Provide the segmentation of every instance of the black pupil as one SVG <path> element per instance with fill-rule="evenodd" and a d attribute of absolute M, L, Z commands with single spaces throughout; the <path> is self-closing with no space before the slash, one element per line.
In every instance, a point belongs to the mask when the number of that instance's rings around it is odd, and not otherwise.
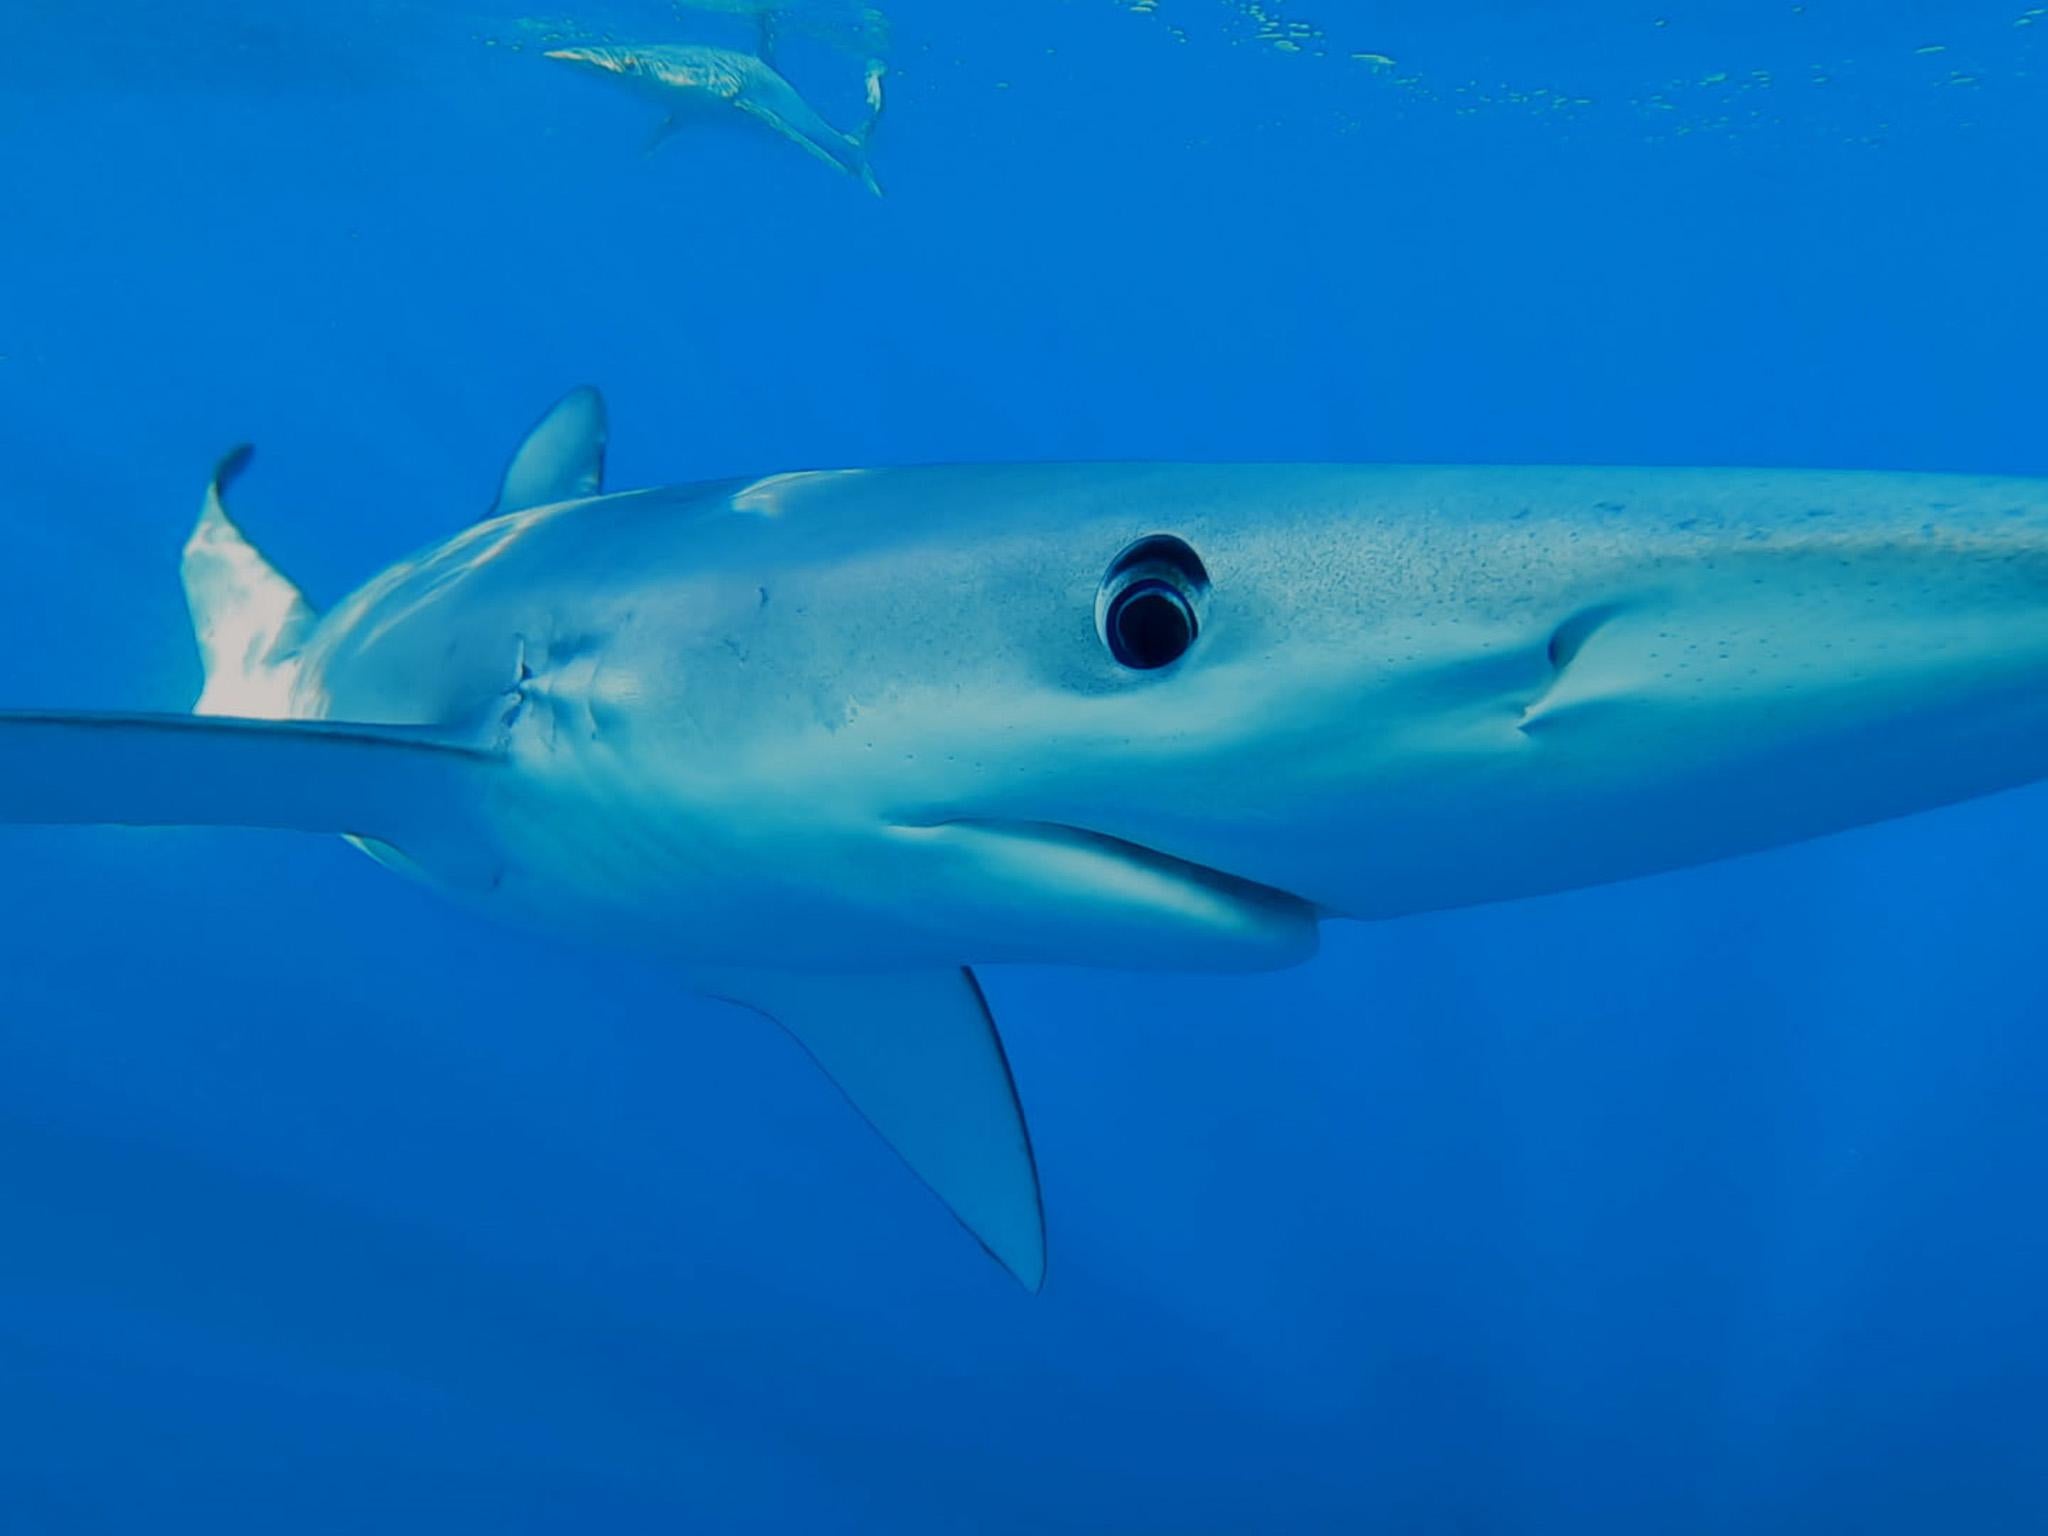
<path fill-rule="evenodd" d="M 1166 666 L 1186 652 L 1195 637 L 1195 617 L 1180 593 L 1164 581 L 1140 581 L 1117 597 L 1108 624 L 1116 657 L 1124 666 L 1147 671 Z"/>

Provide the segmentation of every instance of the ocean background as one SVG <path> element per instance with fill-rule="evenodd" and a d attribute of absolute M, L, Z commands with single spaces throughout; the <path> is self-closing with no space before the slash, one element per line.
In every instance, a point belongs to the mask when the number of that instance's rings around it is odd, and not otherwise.
<path fill-rule="evenodd" d="M 1329 933 L 1307 968 L 1228 980 L 1005 969 L 985 973 L 1031 1117 L 1049 1210 L 1050 1283 L 1033 1299 L 983 1256 L 776 1029 L 685 993 L 657 968 L 488 926 L 333 843 L 251 833 L 4 830 L 0 846 L 0 1531 L 41 1532 L 2031 1532 L 2048 1529 L 2048 969 L 2042 965 L 2048 790 L 2039 789 L 1627 887 Z M 12 0 L 0 9 L 0 703 L 183 709 L 200 681 L 175 565 L 212 459 L 245 438 L 260 450 L 236 506 L 248 531 L 321 602 L 480 514 L 520 433 L 567 386 L 600 383 L 612 402 L 615 487 L 823 465 L 1096 458 L 1751 464 L 2048 473 L 2048 16 L 2017 0 L 1583 0 L 1576 4 L 1177 0 L 886 0 L 889 110 L 874 147 L 885 200 L 764 132 L 686 133 L 643 155 L 656 109 L 540 57 L 565 41 L 747 40 L 744 19 L 624 0 L 534 17 L 455 4 Z M 850 6 L 820 4 L 783 62 L 829 118 L 856 121 L 863 54 L 831 43 Z"/>

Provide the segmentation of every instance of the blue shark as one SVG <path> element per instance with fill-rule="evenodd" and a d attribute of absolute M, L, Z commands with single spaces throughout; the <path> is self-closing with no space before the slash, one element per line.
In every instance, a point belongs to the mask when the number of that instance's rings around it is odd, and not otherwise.
<path fill-rule="evenodd" d="M 858 0 L 677 0 L 678 8 L 753 20 L 761 37 L 763 57 L 770 55 L 780 34 L 802 34 L 829 46 L 878 52 L 886 50 L 890 34 L 889 18 L 877 7 Z"/>
<path fill-rule="evenodd" d="M 770 129 L 827 164 L 855 178 L 878 197 L 883 193 L 869 160 L 868 146 L 882 113 L 884 65 L 871 60 L 865 74 L 867 116 L 856 130 L 844 133 L 830 125 L 777 69 L 772 61 L 772 11 L 762 23 L 763 55 L 704 45 L 576 46 L 549 51 L 545 57 L 592 71 L 632 87 L 662 107 L 667 115 L 648 144 L 650 150 L 686 125 L 736 111 Z"/>
<path fill-rule="evenodd" d="M 587 388 L 560 401 L 513 456 L 490 514 L 318 612 L 230 517 L 226 497 L 249 455 L 231 454 L 210 483 L 182 567 L 206 682 L 194 714 L 16 712 L 0 716 L 0 822 L 256 826 L 344 836 L 390 866 L 508 920 L 660 957 L 687 987 L 781 1022 L 980 1241 L 1030 1288 L 1046 1273 L 1043 1208 L 1025 1119 L 975 967 L 1015 965 L 1252 972 L 1306 961 L 1326 921 L 1383 919 L 1623 880 L 1830 833 L 2048 777 L 2048 481 L 1963 475 L 1689 469 L 1107 464 L 845 469 L 606 493 L 604 402 Z"/>

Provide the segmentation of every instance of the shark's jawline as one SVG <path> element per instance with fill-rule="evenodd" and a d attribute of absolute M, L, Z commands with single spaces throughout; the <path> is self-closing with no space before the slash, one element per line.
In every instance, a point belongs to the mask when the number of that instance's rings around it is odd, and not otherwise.
<path fill-rule="evenodd" d="M 986 832 L 1023 842 L 1045 845 L 1084 846 L 1097 854 L 1154 878 L 1233 903 L 1270 909 L 1292 908 L 1311 921 L 1332 914 L 1290 891 L 1265 884 L 1140 843 L 1074 823 L 1046 820 L 962 816 L 898 822 L 905 830 L 938 830 L 956 828 Z"/>
<path fill-rule="evenodd" d="M 939 827 L 977 827 L 1014 837 L 1071 842 L 1077 840 L 1151 872 L 1209 887 L 1236 887 L 1274 901 L 1300 901 L 1300 905 L 1314 905 L 1287 891 L 1245 879 L 1239 874 L 1174 854 L 1073 821 L 1044 821 L 1027 817 L 1000 817 L 996 815 L 951 815 L 920 821 L 898 821 L 906 829 L 935 829 Z"/>

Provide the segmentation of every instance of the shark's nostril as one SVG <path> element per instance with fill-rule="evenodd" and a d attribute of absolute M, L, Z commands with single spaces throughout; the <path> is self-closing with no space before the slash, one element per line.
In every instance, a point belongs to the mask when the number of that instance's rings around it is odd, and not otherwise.
<path fill-rule="evenodd" d="M 1592 606 L 1575 612 L 1556 627 L 1548 641 L 1547 656 L 1553 672 L 1561 674 L 1567 669 L 1591 636 L 1606 623 L 1622 611 L 1622 604 L 1609 603 Z"/>
<path fill-rule="evenodd" d="M 1550 672 L 1549 680 L 1536 696 L 1521 706 L 1516 723 L 1518 730 L 1529 733 L 1549 720 L 1558 704 L 1567 673 L 1591 637 L 1610 621 L 1625 611 L 1625 603 L 1596 604 L 1576 611 L 1556 626 L 1547 643 L 1546 654 Z"/>

